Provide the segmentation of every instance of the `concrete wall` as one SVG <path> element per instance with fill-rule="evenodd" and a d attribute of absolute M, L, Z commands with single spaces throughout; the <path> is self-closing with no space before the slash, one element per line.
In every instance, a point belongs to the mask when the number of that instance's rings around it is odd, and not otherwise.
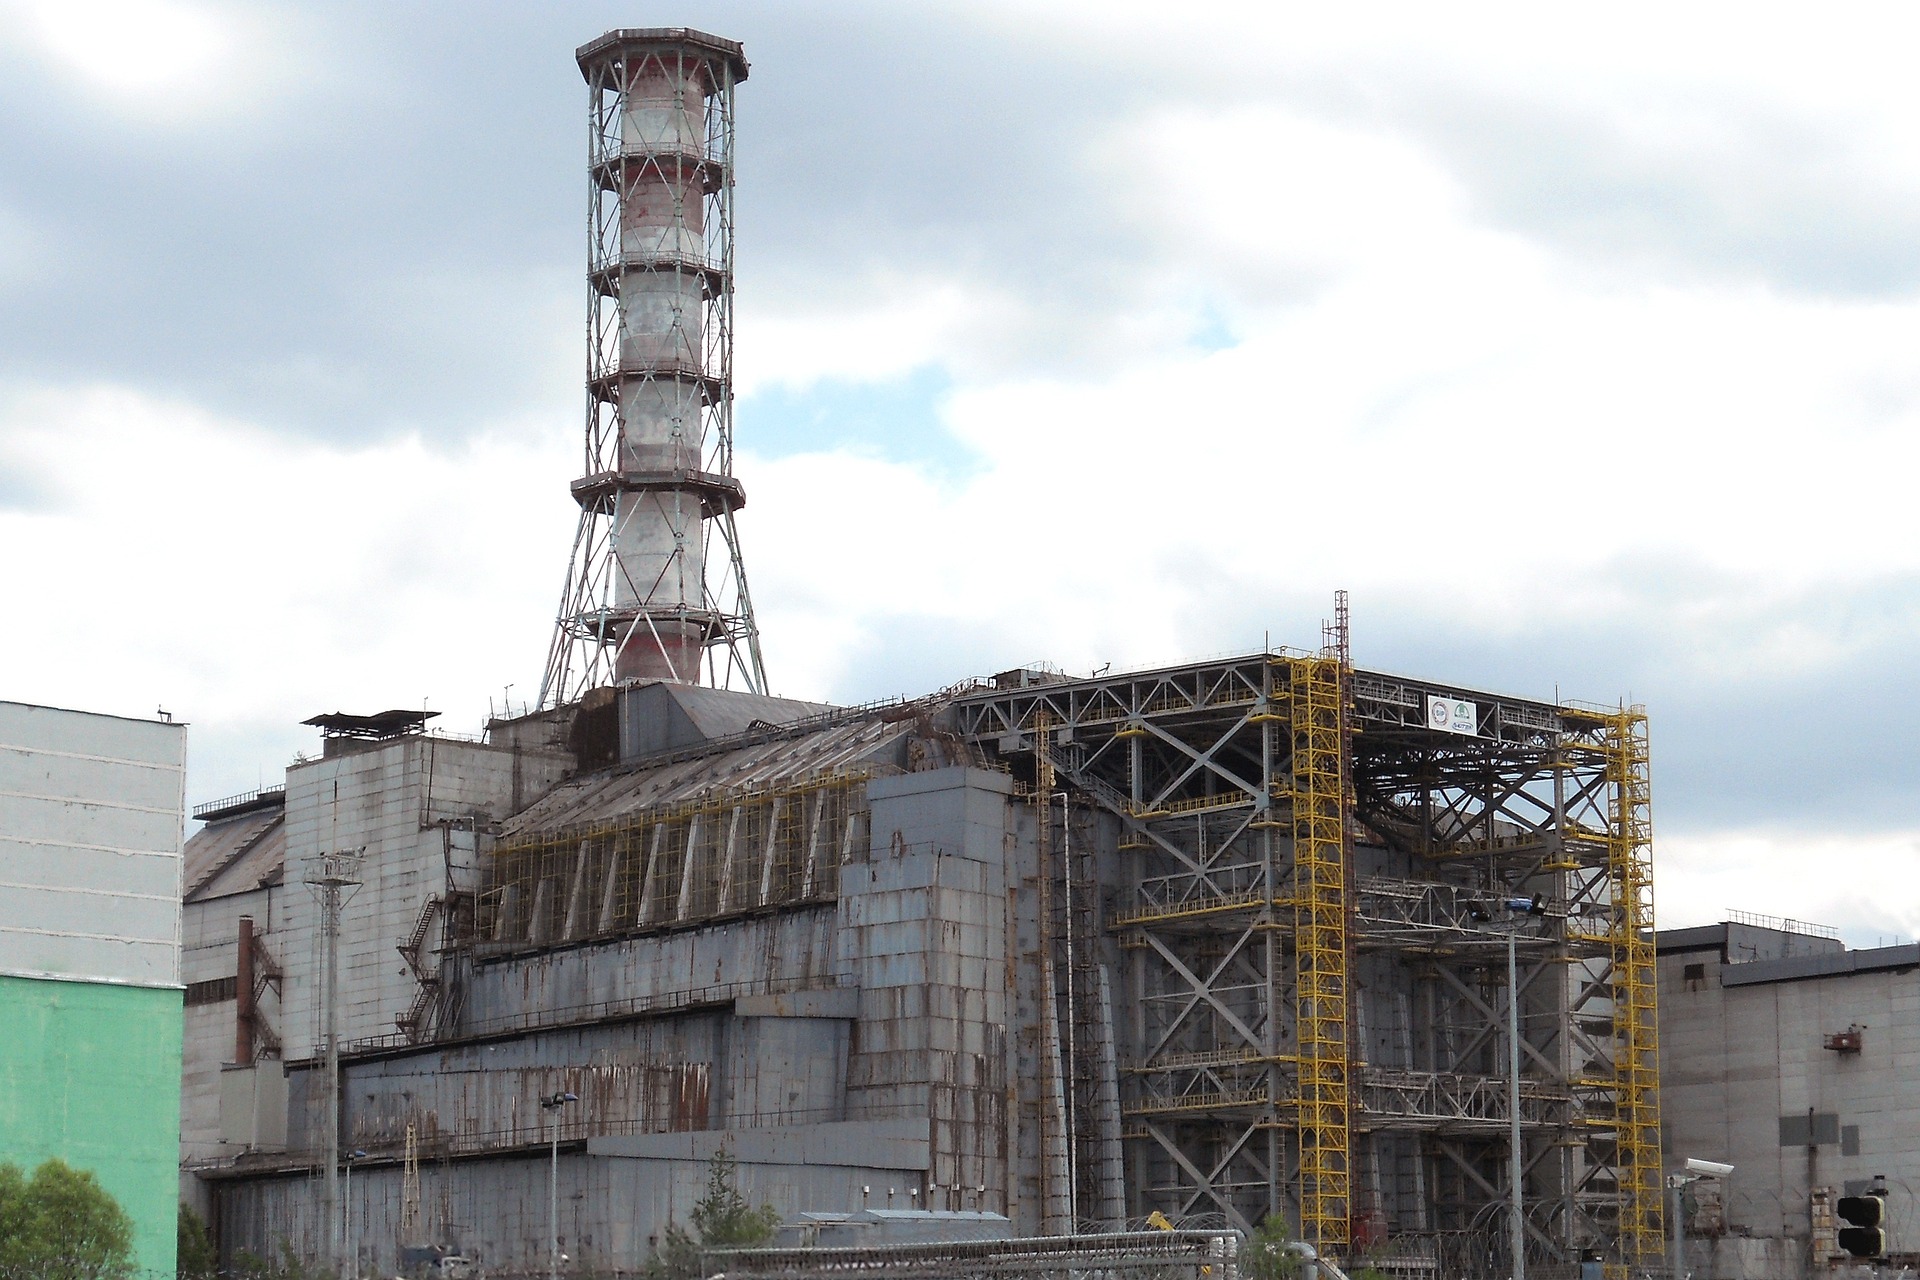
<path fill-rule="evenodd" d="M 561 779 L 571 762 L 565 757 L 423 736 L 412 736 L 294 766 L 287 771 L 287 846 L 282 960 L 287 964 L 281 1031 L 288 1060 L 312 1055 L 320 1041 L 320 1012 L 316 1005 L 320 939 L 318 901 L 305 884 L 315 858 L 328 853 L 364 851 L 361 886 L 348 890 L 340 946 L 340 1034 L 347 1041 L 397 1034 L 396 1019 L 410 1009 L 420 986 L 395 950 L 409 939 L 430 896 L 446 894 L 450 887 L 470 888 L 475 854 L 453 837 L 467 835 L 439 825 L 485 823 L 506 817 Z"/>
<path fill-rule="evenodd" d="M 1848 1194 L 1878 1174 L 1887 1177 L 1890 1246 L 1897 1251 L 1920 1250 L 1920 977 L 1910 961 L 1827 975 L 1767 982 L 1769 975 L 1811 962 L 1805 958 L 1725 964 L 1728 952 L 1711 948 L 1663 951 L 1659 961 L 1663 1125 L 1669 1166 L 1693 1156 L 1736 1165 L 1725 1191 L 1733 1232 L 1805 1240 L 1809 1231 L 1808 1188 L 1831 1187 L 1835 1195 Z M 1824 1038 L 1857 1025 L 1863 1030 L 1858 1054 L 1824 1049 Z M 1854 964 L 1875 952 L 1855 952 Z"/>
<path fill-rule="evenodd" d="M 841 868 L 839 926 L 846 969 L 860 992 L 860 1016 L 849 1066 L 848 1103 L 858 1113 L 928 1116 L 932 1146 L 926 1181 L 936 1195 L 956 1187 L 988 1187 L 984 1202 L 966 1205 L 1010 1214 L 1007 1092 L 1014 1073 L 1008 938 L 1011 906 L 1007 870 L 1012 829 L 1009 805 L 1013 784 L 1005 774 L 957 767 L 870 781 L 871 840 L 864 862 Z"/>
<path fill-rule="evenodd" d="M 184 1012 L 184 1055 L 181 1104 L 181 1160 L 195 1164 L 236 1154 L 223 1143 L 220 1128 L 221 1068 L 235 1059 L 237 999 L 189 1005 Z M 189 905 L 184 914 L 183 983 L 191 984 L 237 977 L 238 923 L 241 916 L 251 916 L 262 945 L 278 958 L 277 916 L 285 888 L 265 888 Z M 277 992 L 270 985 L 261 997 L 261 1012 L 269 1025 L 278 1028 L 282 1023 Z"/>
<path fill-rule="evenodd" d="M 0 872 L 6 882 L 0 901 L 0 973 L 45 974 L 164 986 L 179 984 L 181 863 L 184 821 L 185 726 L 0 702 Z"/>
<path fill-rule="evenodd" d="M 409 1121 L 423 1150 L 467 1151 L 542 1143 L 552 1136 L 540 1098 L 572 1091 L 581 1101 L 558 1112 L 560 1138 L 816 1123 L 843 1119 L 850 1016 L 738 1016 L 730 1006 L 667 1018 L 595 1025 L 510 1039 L 434 1048 L 349 1062 L 343 1068 L 343 1148 L 401 1150 Z M 290 1073 L 293 1150 L 311 1150 L 320 1146 L 321 1072 L 302 1066 Z"/>
<path fill-rule="evenodd" d="M 737 1186 L 751 1203 L 772 1205 L 784 1218 L 809 1211 L 858 1209 L 866 1187 L 879 1204 L 890 1186 L 901 1204 L 926 1159 L 926 1139 L 915 1126 L 876 1122 L 797 1127 L 775 1131 L 693 1133 L 600 1139 L 563 1145 L 558 1158 L 558 1233 L 562 1248 L 577 1265 L 638 1272 L 668 1223 L 687 1224 L 694 1204 L 705 1191 L 710 1156 L 723 1146 L 738 1160 Z M 347 1198 L 360 1256 L 370 1272 L 392 1274 L 400 1242 L 455 1246 L 481 1261 L 493 1275 L 544 1274 L 549 1238 L 548 1151 L 537 1147 L 511 1156 L 479 1160 L 421 1161 L 418 1225 L 403 1229 L 402 1165 L 379 1159 L 355 1168 Z M 283 1177 L 220 1184 L 220 1217 L 229 1228 L 224 1248 L 274 1253 L 285 1240 L 305 1256 L 318 1257 L 326 1238 L 315 1217 L 319 1187 L 304 1177 Z"/>
<path fill-rule="evenodd" d="M 590 943 L 514 957 L 482 959 L 462 978 L 463 998 L 458 1030 L 469 1033 L 513 1021 L 548 1022 L 577 1016 L 592 1006 L 613 1006 L 672 995 L 723 999 L 778 984 L 786 987 L 835 985 L 846 973 L 837 955 L 834 907 L 824 904 L 669 933 Z"/>
<path fill-rule="evenodd" d="M 355 1205 L 377 1223 L 369 1237 L 398 1238 L 397 1177 L 385 1192 L 379 1167 L 404 1153 L 409 1121 L 424 1162 L 445 1190 L 438 1220 L 448 1240 L 471 1247 L 481 1231 L 492 1259 L 523 1259 L 544 1236 L 543 1096 L 570 1090 L 581 1099 L 557 1113 L 562 1144 L 589 1143 L 593 1158 L 563 1154 L 572 1204 L 617 1204 L 619 1212 L 585 1209 L 570 1231 L 584 1254 L 637 1265 L 668 1222 L 682 1220 L 705 1183 L 705 1157 L 722 1134 L 741 1162 L 741 1185 L 786 1212 L 880 1207 L 924 1207 L 1001 1210 L 1014 1201 L 1008 1095 L 1020 1061 L 1008 933 L 1023 887 L 1007 870 L 1010 849 L 1033 847 L 1014 834 L 1006 775 L 955 767 L 868 783 L 873 826 L 843 867 L 839 903 L 783 909 L 708 925 L 519 954 L 467 958 L 447 974 L 460 990 L 459 1042 L 350 1056 L 343 1081 L 343 1146 L 374 1153 L 355 1177 Z M 377 971 L 379 932 L 411 928 L 414 917 L 394 904 L 419 901 L 441 855 L 438 829 L 425 849 L 414 803 L 424 795 L 417 744 L 403 743 L 294 769 L 289 784 L 290 845 L 318 849 L 323 828 L 339 847 L 368 846 L 367 906 L 349 905 L 342 983 L 351 991 L 348 1036 L 379 1025 L 366 986 L 386 986 L 387 1009 L 412 991 Z M 307 1249 L 318 1188 L 300 1179 L 263 1178 L 221 1191 L 229 1247 L 265 1248 L 283 1235 Z M 319 1072 L 299 1062 L 289 1077 L 290 1152 L 319 1147 Z M 276 907 L 311 924 L 311 899 L 290 884 Z M 289 939 L 290 968 L 311 970 L 316 957 Z M 289 996 L 288 1024 L 304 1025 Z"/>

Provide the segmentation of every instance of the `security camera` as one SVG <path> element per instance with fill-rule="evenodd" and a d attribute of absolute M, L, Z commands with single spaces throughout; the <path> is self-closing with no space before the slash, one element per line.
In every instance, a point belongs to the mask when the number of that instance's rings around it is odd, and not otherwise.
<path fill-rule="evenodd" d="M 1729 1176 L 1734 1170 L 1734 1166 L 1730 1164 L 1692 1158 L 1688 1158 L 1685 1163 L 1687 1172 L 1703 1176 L 1722 1177 Z"/>

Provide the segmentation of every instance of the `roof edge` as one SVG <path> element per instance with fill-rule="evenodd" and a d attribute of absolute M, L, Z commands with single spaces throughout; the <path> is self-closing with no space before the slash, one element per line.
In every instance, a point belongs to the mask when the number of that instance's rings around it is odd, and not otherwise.
<path fill-rule="evenodd" d="M 576 61 L 585 76 L 592 64 L 633 49 L 685 46 L 717 56 L 729 64 L 735 83 L 748 79 L 749 66 L 741 43 L 688 27 L 660 27 L 656 28 L 624 28 L 612 29 L 576 49 Z"/>

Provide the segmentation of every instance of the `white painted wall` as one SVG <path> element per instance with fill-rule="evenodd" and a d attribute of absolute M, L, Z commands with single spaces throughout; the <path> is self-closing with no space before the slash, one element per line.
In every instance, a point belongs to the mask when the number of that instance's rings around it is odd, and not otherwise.
<path fill-rule="evenodd" d="M 180 985 L 182 847 L 184 840 L 186 726 L 0 701 L 0 972 L 165 986 Z"/>

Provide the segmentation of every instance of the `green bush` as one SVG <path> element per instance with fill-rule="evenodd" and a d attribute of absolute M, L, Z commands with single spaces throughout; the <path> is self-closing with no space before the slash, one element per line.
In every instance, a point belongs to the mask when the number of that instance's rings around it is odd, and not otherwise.
<path fill-rule="evenodd" d="M 183 1202 L 179 1205 L 177 1235 L 177 1275 L 180 1280 L 218 1280 L 218 1256 L 205 1223 L 193 1209 Z"/>
<path fill-rule="evenodd" d="M 1270 1214 L 1256 1229 L 1247 1243 L 1242 1269 L 1256 1280 L 1293 1280 L 1302 1270 L 1304 1259 L 1286 1249 L 1295 1239 L 1291 1226 L 1281 1214 Z"/>
<path fill-rule="evenodd" d="M 132 1280 L 135 1274 L 132 1253 L 132 1223 L 126 1213 L 90 1172 L 76 1170 L 55 1158 L 40 1165 L 29 1179 L 16 1165 L 0 1163 L 0 1277 L 31 1277 L 35 1280 Z"/>
<path fill-rule="evenodd" d="M 707 1190 L 691 1214 L 695 1235 L 670 1224 L 647 1268 L 647 1280 L 689 1280 L 702 1274 L 701 1254 L 704 1249 L 762 1247 L 772 1242 L 778 1223 L 778 1214 L 770 1206 L 752 1207 L 739 1192 L 735 1183 L 736 1161 L 722 1148 L 709 1160 Z"/>
<path fill-rule="evenodd" d="M 317 1264 L 310 1266 L 301 1259 L 290 1241 L 282 1240 L 277 1261 L 245 1251 L 237 1253 L 232 1270 L 225 1273 L 239 1280 L 332 1280 L 332 1274 Z"/>

